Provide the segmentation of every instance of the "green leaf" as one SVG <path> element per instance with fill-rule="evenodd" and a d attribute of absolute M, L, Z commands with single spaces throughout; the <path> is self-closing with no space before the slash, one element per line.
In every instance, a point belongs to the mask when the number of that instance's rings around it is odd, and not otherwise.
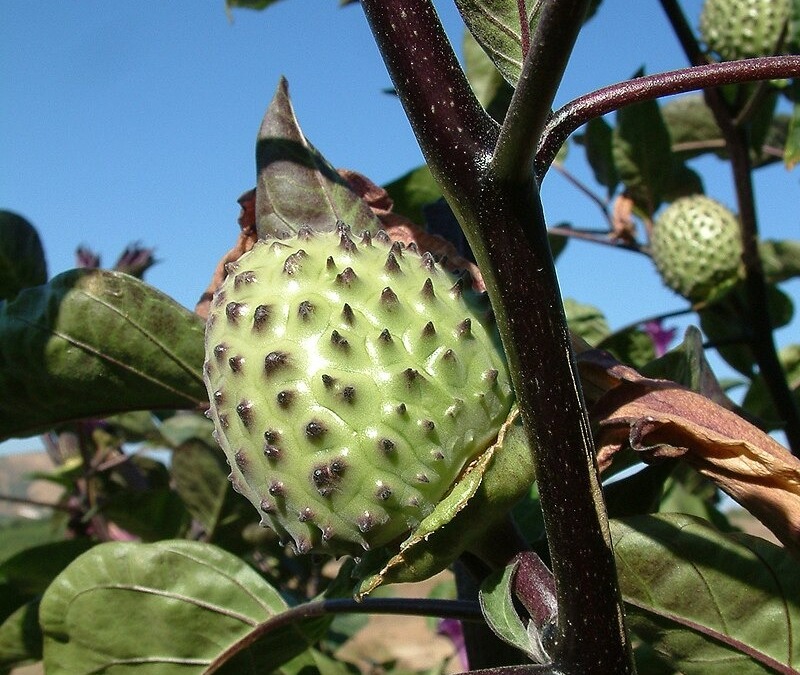
<path fill-rule="evenodd" d="M 653 378 L 667 379 L 682 385 L 713 400 L 724 407 L 732 408 L 732 406 L 706 358 L 702 334 L 695 326 L 691 326 L 686 329 L 683 341 L 664 355 L 641 368 L 642 375 Z"/>
<path fill-rule="evenodd" d="M 0 521 L 0 560 L 4 560 L 28 548 L 38 545 L 60 540 L 63 536 L 63 530 L 50 519 L 42 520 L 20 519 L 6 521 Z M 33 474 L 29 478 L 34 479 Z"/>
<path fill-rule="evenodd" d="M 719 500 L 719 492 L 716 486 L 710 479 L 706 478 L 684 463 L 678 463 L 665 482 L 663 492 L 659 506 L 658 511 L 662 513 L 679 513 L 700 518 L 712 524 L 719 530 L 728 532 L 733 529 L 725 515 L 717 507 Z"/>
<path fill-rule="evenodd" d="M 752 319 L 744 290 L 740 284 L 719 301 L 699 311 L 700 323 L 702 329 L 711 343 L 716 345 L 719 353 L 726 362 L 739 372 L 748 377 L 753 377 L 754 356 L 747 342 L 749 326 Z M 767 289 L 768 311 L 773 328 L 779 328 L 789 323 L 793 315 L 793 302 L 789 296 L 774 285 L 769 285 Z"/>
<path fill-rule="evenodd" d="M 226 8 L 229 10 L 235 8 L 244 8 L 254 10 L 263 10 L 278 2 L 280 0 L 226 0 Z"/>
<path fill-rule="evenodd" d="M 43 593 L 55 577 L 68 565 L 78 557 L 90 549 L 94 544 L 90 539 L 80 538 L 43 544 L 31 547 L 19 552 L 0 563 L 0 579 L 14 585 L 17 591 L 30 598 Z"/>
<path fill-rule="evenodd" d="M 702 93 L 694 93 L 669 99 L 661 105 L 661 113 L 668 130 L 674 152 L 682 159 L 689 159 L 710 152 L 720 156 L 724 156 L 726 148 L 724 139 L 711 110 L 706 104 Z"/>
<path fill-rule="evenodd" d="M 38 620 L 39 599 L 35 599 L 22 606 L 4 621 L 0 625 L 0 673 L 6 668 L 23 665 L 41 660 L 42 656 L 42 634 Z"/>
<path fill-rule="evenodd" d="M 120 527 L 147 542 L 180 536 L 185 530 L 188 524 L 188 514 L 178 494 L 166 486 L 140 491 L 129 489 L 120 492 L 109 499 L 102 509 L 104 515 Z"/>
<path fill-rule="evenodd" d="M 793 169 L 800 160 L 800 102 L 795 102 L 792 109 L 792 113 L 789 124 L 789 127 L 783 154 L 783 161 L 788 169 Z"/>
<path fill-rule="evenodd" d="M 442 195 L 441 190 L 431 174 L 427 165 L 422 165 L 398 178 L 384 186 L 393 202 L 392 212 L 404 216 L 419 226 L 425 222 L 423 208 L 439 199 Z"/>
<path fill-rule="evenodd" d="M 764 427 L 771 431 L 783 428 L 783 423 L 779 414 L 776 410 L 769 390 L 763 377 L 757 374 L 753 379 L 742 403 L 742 407 L 757 418 Z M 800 345 L 792 344 L 781 349 L 778 355 L 789 385 L 799 406 L 800 404 Z"/>
<path fill-rule="evenodd" d="M 766 277 L 769 282 L 776 283 L 800 276 L 800 240 L 764 240 L 759 242 L 759 252 Z"/>
<path fill-rule="evenodd" d="M 46 263 L 43 248 L 37 231 L 26 219 L 12 212 L 0 210 L 0 300 L 12 299 L 24 288 L 45 283 L 47 279 Z"/>
<path fill-rule="evenodd" d="M 620 179 L 639 210 L 648 216 L 652 216 L 662 201 L 665 190 L 665 186 L 673 171 L 674 162 L 671 150 L 671 140 L 658 105 L 654 100 L 623 107 L 617 113 L 617 124 L 613 133 L 612 151 L 614 163 Z"/>
<path fill-rule="evenodd" d="M 174 449 L 189 441 L 198 440 L 214 448 L 219 448 L 213 437 L 213 423 L 203 415 L 199 413 L 184 411 L 180 411 L 163 421 L 159 427 L 159 432 L 164 443 Z"/>
<path fill-rule="evenodd" d="M 465 30 L 463 41 L 464 65 L 466 76 L 478 100 L 490 115 L 499 123 L 504 119 L 513 94 L 513 88 L 506 80 L 469 30 Z"/>
<path fill-rule="evenodd" d="M 258 625 L 288 609 L 281 596 L 242 560 L 214 546 L 188 541 L 167 541 L 150 544 L 110 542 L 95 547 L 70 565 L 50 586 L 41 603 L 40 620 L 44 635 L 44 662 L 48 675 L 74 675 L 99 672 L 130 673 L 157 672 L 161 675 L 199 673 L 223 651 L 252 632 Z M 305 651 L 309 643 L 307 635 L 292 625 L 284 630 L 265 635 L 250 648 L 240 651 L 240 673 L 268 673 Z"/>
<path fill-rule="evenodd" d="M 606 318 L 600 309 L 592 305 L 580 303 L 570 298 L 564 298 L 564 308 L 570 330 L 592 345 L 596 345 L 611 333 Z"/>
<path fill-rule="evenodd" d="M 609 334 L 597 344 L 598 348 L 608 351 L 620 361 L 636 368 L 640 368 L 652 361 L 656 355 L 655 347 L 653 339 L 648 333 L 637 327 L 632 327 Z"/>
<path fill-rule="evenodd" d="M 512 591 L 512 583 L 519 563 L 515 563 L 493 573 L 482 583 L 479 593 L 479 600 L 483 614 L 492 631 L 504 641 L 526 653 L 530 652 L 530 641 L 525 623 L 521 619 L 514 603 Z"/>
<path fill-rule="evenodd" d="M 607 188 L 607 194 L 612 196 L 619 182 L 619 178 L 614 161 L 612 146 L 613 134 L 611 126 L 600 116 L 589 121 L 585 128 L 585 132 L 581 139 L 585 149 L 587 160 L 593 172 L 596 181 Z"/>
<path fill-rule="evenodd" d="M 743 534 L 727 535 L 720 533 L 704 521 L 676 513 L 653 516 L 638 516 L 611 523 L 621 589 L 626 605 L 627 624 L 636 637 L 648 644 L 678 671 L 687 675 L 727 675 L 733 672 L 744 675 L 769 672 L 790 672 L 800 666 L 800 642 L 796 638 L 796 627 L 800 618 L 800 567 L 783 549 L 763 540 Z"/>
<path fill-rule="evenodd" d="M 519 13 L 519 3 L 515 0 L 454 0 L 469 30 L 499 71 L 510 85 L 515 86 L 521 72 L 523 58 L 522 45 L 522 26 Z M 541 3 L 530 2 L 528 12 L 529 29 L 532 34 Z"/>
<path fill-rule="evenodd" d="M 204 357 L 203 320 L 163 294 L 135 278 L 117 272 L 81 269 L 60 274 L 47 285 L 26 289 L 12 301 L 0 305 L 0 438 L 28 436 L 72 419 L 102 417 L 130 410 L 165 408 L 194 408 L 208 399 L 200 374 Z"/>
<path fill-rule="evenodd" d="M 681 197 L 704 193 L 704 185 L 700 174 L 695 171 L 673 155 L 673 161 L 670 170 L 665 173 L 662 186 L 662 197 L 664 201 L 671 202 Z"/>
<path fill-rule="evenodd" d="M 307 139 L 301 130 L 288 94 L 288 83 L 282 77 L 259 130 L 256 149 L 257 184 L 256 195 L 256 225 L 259 237 L 273 236 L 279 238 L 287 238 L 304 226 L 319 231 L 333 231 L 339 219 L 350 225 L 354 232 L 375 231 L 380 227 L 379 221 L 365 201 L 350 189 L 349 185 Z"/>
<path fill-rule="evenodd" d="M 503 522 L 511 508 L 527 494 L 535 478 L 532 462 L 532 453 L 517 410 L 513 409 L 494 445 L 485 451 L 458 480 L 452 490 L 420 524 L 400 546 L 400 551 L 386 562 L 386 554 L 376 561 L 383 566 L 378 573 L 364 579 L 357 592 L 361 596 L 366 595 L 382 584 L 411 582 L 424 580 L 443 570 L 465 551 L 479 551 L 488 541 L 486 533 Z M 367 577 L 376 563 L 366 555 L 361 570 L 357 570 L 359 577 Z"/>
<path fill-rule="evenodd" d="M 207 533 L 213 533 L 219 523 L 230 485 L 227 478 L 228 472 L 222 453 L 203 443 L 196 441 L 190 441 L 183 444 L 172 453 L 172 474 L 176 490 L 192 517 L 199 522 Z"/>
<path fill-rule="evenodd" d="M 658 512 L 664 490 L 664 484 L 674 469 L 674 462 L 662 461 L 655 464 L 646 466 L 632 474 L 603 484 L 603 492 L 607 510 L 610 518 L 621 518 L 630 516 Z"/>

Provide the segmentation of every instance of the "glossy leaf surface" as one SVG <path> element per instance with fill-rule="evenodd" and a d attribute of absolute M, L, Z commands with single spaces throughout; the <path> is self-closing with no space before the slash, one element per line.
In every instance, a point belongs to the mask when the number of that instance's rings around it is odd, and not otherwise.
<path fill-rule="evenodd" d="M 26 289 L 13 300 L 0 306 L 0 438 L 30 435 L 72 419 L 102 417 L 129 410 L 148 409 L 194 408 L 208 399 L 200 376 L 204 355 L 202 320 L 157 290 L 132 277 L 117 272 L 80 269 L 61 274 L 46 285 Z"/>
<path fill-rule="evenodd" d="M 800 641 L 796 640 L 796 628 L 800 619 L 800 567 L 783 549 L 763 540 L 747 535 L 724 535 L 704 521 L 684 515 L 664 514 L 656 516 L 642 516 L 611 522 L 622 592 L 627 605 L 628 623 L 633 632 L 671 662 L 678 671 L 687 675 L 744 674 L 773 672 L 790 673 L 800 666 Z"/>
<path fill-rule="evenodd" d="M 75 675 L 94 672 L 137 673 L 145 671 L 171 674 L 201 673 L 218 655 L 248 635 L 261 623 L 288 609 L 281 596 L 242 560 L 212 545 L 176 540 L 150 544 L 110 543 L 99 545 L 74 562 L 52 584 L 41 601 L 40 618 L 45 637 L 44 656 L 47 673 Z M 301 631 L 290 626 L 240 650 L 235 658 L 241 673 L 271 672 L 304 651 L 309 644 Z M 217 672 L 231 672 L 223 667 Z"/>

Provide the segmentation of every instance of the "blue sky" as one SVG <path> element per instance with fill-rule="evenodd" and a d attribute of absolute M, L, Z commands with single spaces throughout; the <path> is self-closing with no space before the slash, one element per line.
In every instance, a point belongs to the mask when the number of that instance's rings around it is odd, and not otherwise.
<path fill-rule="evenodd" d="M 238 195 L 254 185 L 254 140 L 260 121 L 281 76 L 287 76 L 295 109 L 305 133 L 334 165 L 358 170 L 381 184 L 420 164 L 422 158 L 396 99 L 381 92 L 390 84 L 358 5 L 340 9 L 336 0 L 284 0 L 265 12 L 235 11 L 230 21 L 222 0 L 118 3 L 67 0 L 8 3 L 0 29 L 0 145 L 5 159 L 0 164 L 0 207 L 20 212 L 38 227 L 46 250 L 51 276 L 73 266 L 75 248 L 82 243 L 99 252 L 109 266 L 128 243 L 137 241 L 155 248 L 160 263 L 148 273 L 148 281 L 192 308 L 220 256 L 231 246 L 237 233 Z M 655 0 L 607 0 L 581 36 L 557 101 L 559 105 L 584 92 L 629 77 L 642 65 L 650 73 L 686 64 Z M 658 311 L 681 308 L 685 303 L 662 286 L 645 257 L 573 241 L 558 265 L 563 294 L 603 307 L 613 328 Z M 797 175 L 777 166 L 758 172 L 759 210 L 764 237 L 798 238 Z M 597 208 L 554 173 L 544 180 L 543 195 L 548 220 L 588 227 L 603 226 Z M 730 178 L 720 163 L 708 159 L 696 165 L 707 177 L 707 193 L 733 205 Z M 437 2 L 450 34 L 460 40 L 460 19 L 450 0 Z M 567 166 L 591 183 L 580 149 L 573 147 Z M 682 3 L 696 25 L 700 0 Z M 796 325 L 779 335 L 781 342 L 793 341 Z M 800 291 L 796 281 L 786 287 L 796 299 Z"/>

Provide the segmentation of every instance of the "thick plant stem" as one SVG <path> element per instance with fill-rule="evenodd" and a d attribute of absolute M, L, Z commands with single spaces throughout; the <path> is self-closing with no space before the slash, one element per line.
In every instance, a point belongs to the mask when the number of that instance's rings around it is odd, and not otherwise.
<path fill-rule="evenodd" d="M 505 139 L 495 156 L 498 129 L 473 96 L 429 0 L 361 0 L 398 93 L 430 167 L 463 228 L 484 275 L 507 354 L 526 432 L 532 447 L 557 589 L 559 616 L 558 631 L 551 649 L 556 669 L 571 672 L 631 673 L 634 669 L 624 621 L 608 527 L 594 461 L 593 443 L 580 390 L 531 158 L 564 65 L 587 5 L 584 0 L 551 0 L 546 29 L 560 38 L 537 46 L 541 32 L 537 28 L 503 135 Z M 550 72 L 533 71 L 530 62 L 540 68 L 551 67 Z"/>

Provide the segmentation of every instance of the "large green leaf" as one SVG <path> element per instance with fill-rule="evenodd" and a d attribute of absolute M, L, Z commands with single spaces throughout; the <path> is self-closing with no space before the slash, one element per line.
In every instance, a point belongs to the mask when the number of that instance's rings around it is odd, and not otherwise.
<path fill-rule="evenodd" d="M 685 515 L 661 514 L 628 518 L 611 524 L 621 588 L 627 607 L 628 624 L 634 634 L 685 675 L 714 675 L 797 672 L 800 662 L 800 640 L 796 639 L 800 616 L 800 566 L 781 548 L 751 535 L 722 535 L 706 522 Z"/>
<path fill-rule="evenodd" d="M 105 416 L 134 409 L 193 408 L 207 399 L 201 375 L 204 352 L 202 320 L 159 291 L 128 275 L 104 270 L 75 270 L 58 275 L 49 284 L 26 289 L 13 300 L 0 306 L 0 438 L 27 436 L 71 419 Z"/>
<path fill-rule="evenodd" d="M 0 673 L 5 673 L 7 668 L 18 666 L 40 660 L 42 656 L 42 634 L 38 622 L 38 611 L 39 603 L 38 598 L 23 605 L 4 621 L 0 623 Z"/>
<path fill-rule="evenodd" d="M 18 292 L 24 288 L 45 283 L 47 278 L 47 271 L 44 251 L 37 231 L 26 219 L 12 212 L 0 210 L 0 300 L 10 299 L 16 296 Z"/>
<path fill-rule="evenodd" d="M 776 283 L 800 276 L 800 240 L 764 240 L 759 243 L 759 251 L 765 274 L 769 282 Z"/>
<path fill-rule="evenodd" d="M 522 40 L 522 24 L 519 11 L 520 3 L 515 0 L 454 0 L 469 30 L 508 83 L 515 86 L 521 72 L 523 59 Z M 531 32 L 542 3 L 531 1 L 528 8 L 528 25 Z"/>
<path fill-rule="evenodd" d="M 649 217 L 655 212 L 662 200 L 675 168 L 675 161 L 672 154 L 670 136 L 661 114 L 658 104 L 653 100 L 621 108 L 617 113 L 617 125 L 613 133 L 612 147 L 613 163 L 628 195 L 632 197 L 637 208 Z"/>
<path fill-rule="evenodd" d="M 513 89 L 471 33 L 465 29 L 463 41 L 464 67 L 465 73 L 472 88 L 480 103 L 497 122 L 501 122 L 505 117 L 513 93 Z"/>
<path fill-rule="evenodd" d="M 613 194 L 619 182 L 619 178 L 614 161 L 612 147 L 613 133 L 610 126 L 601 116 L 588 121 L 585 129 L 585 133 L 581 138 L 584 145 L 587 159 L 597 182 L 606 187 L 608 196 Z"/>
<path fill-rule="evenodd" d="M 289 97 L 287 81 L 282 78 L 262 122 L 258 135 L 256 150 L 257 184 L 256 195 L 256 227 L 260 237 L 272 236 L 285 239 L 305 226 L 318 231 L 332 231 L 339 220 L 346 222 L 358 233 L 377 230 L 381 224 L 365 201 L 360 198 L 330 164 L 308 140 L 302 132 Z"/>
<path fill-rule="evenodd" d="M 99 545 L 75 561 L 51 584 L 41 603 L 40 620 L 44 635 L 44 660 L 48 675 L 77 675 L 96 672 L 177 674 L 202 673 L 220 654 L 251 634 L 260 624 L 288 609 L 280 594 L 239 558 L 208 544 L 179 540 L 145 544 L 111 542 Z M 269 673 L 304 651 L 309 645 L 309 637 L 296 626 L 287 626 L 238 651 L 235 660 L 239 673 Z M 218 672 L 233 672 L 226 665 Z"/>

